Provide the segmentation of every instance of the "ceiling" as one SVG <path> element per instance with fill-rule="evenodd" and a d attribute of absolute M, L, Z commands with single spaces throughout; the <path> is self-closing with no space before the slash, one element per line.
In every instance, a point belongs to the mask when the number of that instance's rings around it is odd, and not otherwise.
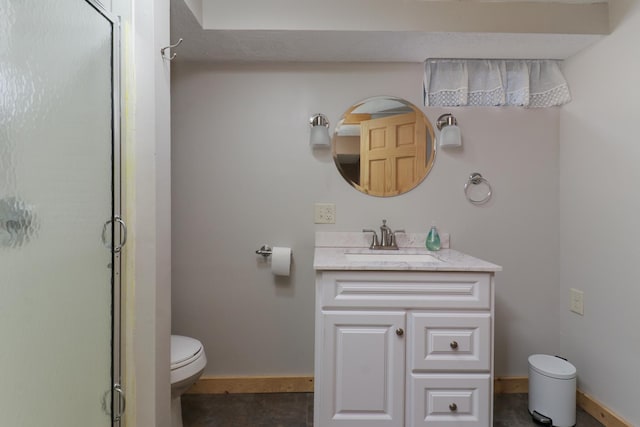
<path fill-rule="evenodd" d="M 396 20 L 381 21 L 380 17 L 389 16 L 389 3 L 398 0 L 324 0 L 324 12 L 313 16 L 290 7 L 271 14 L 267 0 L 185 0 L 171 0 L 171 23 L 172 43 L 181 37 L 185 41 L 175 50 L 178 61 L 248 62 L 421 62 L 428 58 L 536 58 L 565 59 L 602 38 L 608 33 L 608 4 L 591 0 L 566 0 L 562 2 L 547 0 L 513 0 L 509 1 L 459 0 L 403 0 L 403 4 L 411 3 L 411 9 L 406 9 L 407 16 L 398 15 Z M 346 7 L 340 17 L 331 8 L 331 1 L 340 1 L 339 5 L 363 1 L 378 5 L 370 17 L 359 18 L 357 9 L 351 17 Z M 416 20 L 413 16 L 418 10 L 421 16 Z M 279 0 L 280 7 L 289 0 Z M 306 0 L 291 0 L 299 4 Z"/>

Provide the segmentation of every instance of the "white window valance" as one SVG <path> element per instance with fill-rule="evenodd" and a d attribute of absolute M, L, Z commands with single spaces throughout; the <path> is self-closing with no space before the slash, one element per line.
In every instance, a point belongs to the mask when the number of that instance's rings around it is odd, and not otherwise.
<path fill-rule="evenodd" d="M 556 60 L 503 60 L 429 59 L 425 61 L 424 82 L 424 106 L 439 106 L 443 107 L 462 106 L 518 106 L 531 108 L 548 107 L 565 104 L 571 100 L 568 86 Z"/>

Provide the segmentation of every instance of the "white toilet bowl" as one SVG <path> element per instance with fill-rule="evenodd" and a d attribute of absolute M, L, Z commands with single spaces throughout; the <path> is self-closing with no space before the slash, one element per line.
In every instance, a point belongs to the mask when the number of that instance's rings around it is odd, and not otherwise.
<path fill-rule="evenodd" d="M 206 365 L 206 357 L 203 346 L 198 340 L 188 337 L 176 335 L 171 335 L 171 391 L 172 405 L 171 409 L 172 427 L 183 427 L 181 404 L 181 396 L 185 392 L 196 382 L 201 375 Z"/>

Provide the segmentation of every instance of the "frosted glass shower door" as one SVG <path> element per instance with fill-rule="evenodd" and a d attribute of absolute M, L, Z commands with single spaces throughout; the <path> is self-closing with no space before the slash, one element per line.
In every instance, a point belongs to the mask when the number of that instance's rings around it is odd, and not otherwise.
<path fill-rule="evenodd" d="M 114 294 L 114 262 L 118 261 L 111 248 L 115 231 L 111 225 L 118 198 L 113 159 L 118 157 L 117 105 L 113 102 L 118 77 L 113 72 L 116 24 L 104 14 L 99 5 L 87 0 L 0 0 L 0 425 L 16 427 L 99 427 L 112 425 L 113 345 L 113 311 L 118 304 Z"/>

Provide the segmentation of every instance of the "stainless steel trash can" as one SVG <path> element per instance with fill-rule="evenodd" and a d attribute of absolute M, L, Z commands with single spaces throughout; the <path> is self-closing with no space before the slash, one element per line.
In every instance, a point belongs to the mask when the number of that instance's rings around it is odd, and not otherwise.
<path fill-rule="evenodd" d="M 538 423 L 558 427 L 573 427 L 576 423 L 576 369 L 571 363 L 560 357 L 541 354 L 535 354 L 528 357 L 529 371 L 529 412 Z"/>

